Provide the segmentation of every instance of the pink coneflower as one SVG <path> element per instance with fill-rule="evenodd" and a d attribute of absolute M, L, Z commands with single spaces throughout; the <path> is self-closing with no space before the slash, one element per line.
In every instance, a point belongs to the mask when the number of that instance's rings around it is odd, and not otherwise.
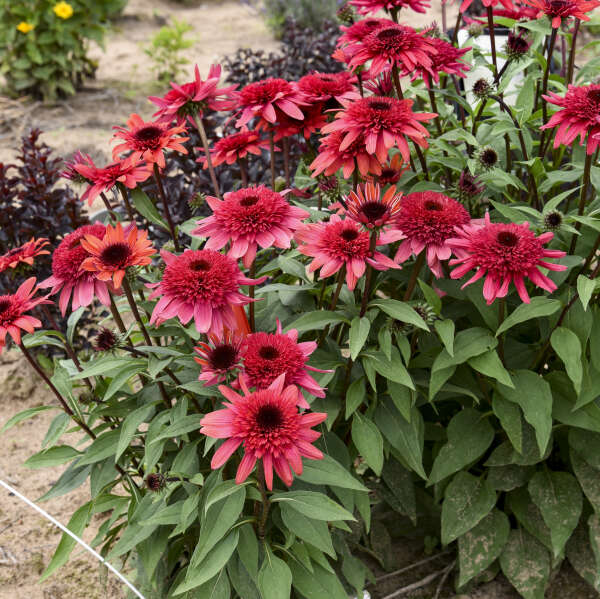
<path fill-rule="evenodd" d="M 262 389 L 266 388 L 281 375 L 285 375 L 285 384 L 301 387 L 314 396 L 324 398 L 326 393 L 313 377 L 308 374 L 307 370 L 318 372 L 332 372 L 312 367 L 307 364 L 309 357 L 317 348 L 317 343 L 313 341 L 298 343 L 298 330 L 292 329 L 283 335 L 281 324 L 278 319 L 276 335 L 263 332 L 253 333 L 246 338 L 246 344 L 243 355 L 244 362 L 243 379 L 247 386 Z M 300 393 L 298 399 L 298 405 L 305 408 L 310 407 Z"/>
<path fill-rule="evenodd" d="M 328 222 L 311 223 L 303 225 L 296 233 L 295 238 L 299 245 L 298 250 L 303 254 L 314 258 L 307 269 L 312 272 L 320 268 L 320 277 L 325 278 L 334 274 L 344 267 L 346 271 L 346 282 L 350 290 L 354 289 L 359 278 L 363 276 L 367 264 L 378 270 L 386 270 L 390 268 L 400 268 L 400 266 L 382 253 L 376 251 L 370 252 L 370 234 L 366 231 L 361 231 L 356 223 L 349 219 L 343 220 L 335 213 Z M 389 242 L 380 237 L 377 244 L 382 245 Z"/>
<path fill-rule="evenodd" d="M 213 211 L 213 215 L 198 222 L 198 227 L 192 231 L 193 236 L 210 237 L 205 245 L 206 249 L 219 250 L 231 241 L 228 255 L 236 260 L 242 258 L 244 265 L 248 268 L 254 260 L 258 247 L 267 248 L 273 246 L 280 248 L 289 248 L 294 231 L 301 225 L 301 221 L 309 216 L 308 212 L 289 204 L 282 194 L 272 191 L 262 184 L 227 193 L 222 201 L 212 196 L 207 198 L 207 202 Z"/>
<path fill-rule="evenodd" d="M 90 305 L 95 295 L 106 306 L 110 305 L 110 300 L 107 283 L 96 278 L 92 273 L 81 269 L 82 262 L 91 255 L 86 250 L 81 244 L 81 240 L 87 235 L 95 237 L 99 240 L 103 239 L 106 229 L 104 225 L 97 223 L 80 227 L 65 237 L 54 251 L 52 257 L 52 275 L 39 284 L 42 288 L 51 287 L 50 296 L 60 292 L 59 305 L 62 315 L 66 314 L 67 308 L 72 295 L 72 310 L 74 311 L 80 307 Z"/>
<path fill-rule="evenodd" d="M 455 235 L 455 227 L 463 225 L 469 222 L 470 218 L 469 214 L 461 204 L 441 193 L 430 191 L 407 194 L 402 200 L 399 215 L 394 225 L 407 237 L 400 245 L 394 259 L 397 263 L 403 263 L 412 255 L 417 255 L 426 249 L 428 266 L 437 278 L 443 277 L 443 273 L 440 261 L 450 259 L 452 250 L 447 241 Z"/>
<path fill-rule="evenodd" d="M 368 18 L 357 21 L 349 26 L 341 26 L 340 28 L 343 33 L 338 39 L 337 44 L 340 46 L 347 44 L 353 44 L 361 42 L 369 34 L 378 28 L 386 24 L 390 23 L 389 19 L 381 18 Z"/>
<path fill-rule="evenodd" d="M 350 0 L 349 4 L 355 7 L 360 14 L 366 15 L 378 12 L 380 10 L 392 11 L 404 8 L 409 8 L 418 13 L 426 13 L 427 10 L 431 5 L 427 2 L 423 0 Z"/>
<path fill-rule="evenodd" d="M 564 98 L 550 91 L 547 96 L 542 96 L 545 100 L 562 108 L 559 112 L 554 113 L 547 123 L 540 128 L 546 129 L 558 126 L 554 141 L 554 149 L 561 145 L 571 145 L 579 135 L 582 146 L 587 138 L 586 150 L 587 154 L 594 154 L 600 142 L 600 83 L 584 86 L 569 85 Z"/>
<path fill-rule="evenodd" d="M 5 347 L 7 333 L 13 339 L 15 343 L 20 344 L 21 340 L 21 330 L 25 331 L 29 333 L 33 333 L 35 329 L 41 327 L 42 323 L 36 318 L 26 313 L 36 306 L 42 304 L 51 304 L 52 302 L 46 299 L 48 296 L 43 296 L 33 299 L 33 297 L 38 290 L 35 277 L 31 277 L 22 283 L 14 294 L 0 296 L 0 354 Z"/>
<path fill-rule="evenodd" d="M 237 127 L 245 126 L 255 116 L 271 124 L 277 121 L 276 108 L 293 118 L 300 120 L 305 118 L 299 106 L 307 105 L 302 94 L 295 83 L 291 83 L 283 79 L 275 78 L 268 78 L 248 85 L 235 94 L 238 110 L 242 113 L 236 122 Z"/>
<path fill-rule="evenodd" d="M 305 139 L 309 139 L 312 134 L 320 130 L 327 122 L 327 116 L 325 112 L 325 108 L 323 104 L 314 104 L 304 109 L 304 117 L 302 120 L 294 119 L 277 109 L 277 121 L 274 126 L 275 130 L 274 141 L 278 141 L 301 133 Z M 272 126 L 263 121 L 257 127 L 267 129 Z"/>
<path fill-rule="evenodd" d="M 506 10 L 513 10 L 513 4 L 512 0 L 482 0 L 483 7 L 494 7 L 501 3 Z M 463 1 L 459 9 L 461 13 L 465 12 L 469 7 L 472 4 L 473 0 L 463 0 Z"/>
<path fill-rule="evenodd" d="M 83 184 L 92 182 L 81 174 L 74 168 L 78 165 L 82 165 L 95 168 L 94 164 L 91 158 L 88 154 L 84 154 L 79 150 L 74 153 L 70 160 L 64 162 L 64 168 L 60 175 L 60 176 L 73 182 Z"/>
<path fill-rule="evenodd" d="M 224 327 L 235 331 L 237 324 L 237 316 L 234 307 L 255 301 L 239 292 L 240 285 L 257 285 L 267 278 L 249 279 L 242 274 L 236 262 L 231 258 L 213 250 L 202 250 L 185 250 L 179 257 L 161 249 L 161 255 L 166 264 L 162 282 L 148 285 L 155 289 L 150 298 L 160 298 L 154 308 L 150 322 L 159 325 L 166 320 L 176 317 L 185 325 L 193 318 L 198 332 L 221 335 Z"/>
<path fill-rule="evenodd" d="M 324 73 L 316 72 L 303 76 L 298 82 L 298 88 L 304 94 L 306 102 L 315 103 L 330 103 L 335 100 L 334 106 L 326 106 L 333 108 L 342 99 L 354 100 L 360 98 L 360 96 L 355 87 L 356 77 L 346 71 L 336 73 Z"/>
<path fill-rule="evenodd" d="M 431 67 L 433 57 L 437 52 L 431 38 L 417 32 L 413 28 L 388 21 L 388 23 L 376 29 L 363 38 L 362 42 L 351 47 L 352 58 L 349 64 L 352 69 L 362 66 L 371 61 L 369 72 L 371 76 L 377 75 L 386 71 L 395 65 L 401 67 L 406 72 L 412 72 L 418 67 L 422 69 Z"/>
<path fill-rule="evenodd" d="M 524 0 L 524 2 L 538 10 L 537 17 L 539 18 L 545 15 L 551 20 L 551 24 L 554 29 L 560 27 L 562 20 L 570 17 L 574 17 L 584 21 L 589 21 L 590 17 L 585 14 L 600 6 L 600 1 L 596 0 Z"/>
<path fill-rule="evenodd" d="M 411 82 L 420 77 L 424 81 L 426 86 L 430 87 L 430 77 L 435 83 L 439 83 L 440 74 L 444 73 L 464 78 L 470 66 L 460 60 L 464 54 L 471 50 L 471 47 L 461 48 L 457 48 L 448 42 L 440 38 L 428 38 L 437 52 L 431 56 L 431 66 L 426 66 L 422 64 L 418 64 L 414 70 L 404 70 L 404 74 L 410 75 Z"/>
<path fill-rule="evenodd" d="M 51 253 L 43 247 L 49 245 L 48 238 L 38 238 L 32 237 L 31 239 L 20 246 L 12 249 L 3 255 L 0 255 L 0 273 L 10 268 L 14 270 L 21 262 L 30 266 L 34 264 L 34 258 L 40 255 L 46 255 Z"/>
<path fill-rule="evenodd" d="M 228 375 L 234 375 L 241 366 L 242 351 L 245 344 L 245 337 L 239 335 L 225 328 L 221 335 L 208 334 L 208 343 L 201 342 L 194 349 L 199 356 L 193 359 L 203 367 L 198 379 L 205 382 L 208 387 L 224 381 Z"/>
<path fill-rule="evenodd" d="M 382 197 L 380 185 L 368 182 L 362 186 L 360 185 L 345 198 L 345 205 L 347 217 L 356 222 L 363 225 L 368 229 L 380 229 L 386 225 L 393 224 L 400 211 L 400 205 L 402 193 L 397 193 L 396 187 L 390 187 Z"/>
<path fill-rule="evenodd" d="M 212 162 L 214 166 L 224 163 L 230 165 L 239 160 L 244 158 L 249 154 L 260 155 L 262 149 L 269 149 L 269 142 L 262 139 L 258 132 L 249 130 L 243 130 L 243 131 L 226 136 L 217 141 L 210 150 Z M 205 155 L 196 160 L 203 164 L 203 168 L 207 169 L 207 161 Z"/>
<path fill-rule="evenodd" d="M 310 428 L 327 419 L 327 413 L 300 413 L 296 404 L 298 392 L 295 386 L 284 387 L 285 375 L 280 375 L 267 389 L 251 392 L 243 387 L 244 397 L 224 386 L 218 388 L 228 401 L 224 403 L 225 408 L 211 413 L 202 418 L 200 432 L 212 438 L 228 439 L 216 450 L 211 462 L 212 470 L 221 467 L 242 444 L 245 454 L 239 465 L 235 479 L 237 484 L 243 483 L 254 468 L 257 460 L 261 459 L 267 488 L 272 491 L 273 481 L 273 469 L 287 486 L 291 485 L 293 478 L 292 470 L 299 476 L 302 472 L 302 457 L 313 459 L 322 459 L 323 453 L 310 444 L 321 435 Z"/>
<path fill-rule="evenodd" d="M 151 257 L 155 252 L 146 230 L 139 231 L 135 225 L 129 225 L 124 232 L 121 223 L 117 223 L 115 227 L 107 225 L 105 233 L 102 239 L 93 234 L 86 233 L 80 240 L 81 246 L 88 252 L 89 257 L 85 258 L 81 264 L 81 269 L 94 273 L 95 277 L 101 281 L 112 282 L 115 288 L 119 289 L 128 267 L 135 266 L 145 266 L 151 263 Z"/>
<path fill-rule="evenodd" d="M 553 232 L 547 232 L 537 237 L 531 230 L 527 222 L 520 225 L 512 223 L 492 223 L 487 212 L 483 221 L 474 221 L 457 230 L 458 237 L 447 240 L 447 244 L 452 248 L 458 257 L 450 261 L 450 265 L 459 265 L 451 272 L 451 278 L 456 279 L 463 277 L 468 271 L 475 269 L 475 275 L 461 286 L 464 287 L 484 277 L 483 295 L 489 305 L 498 297 L 506 297 L 511 282 L 513 282 L 522 301 L 530 304 L 530 298 L 525 286 L 525 278 L 529 278 L 534 284 L 550 292 L 557 288 L 556 284 L 539 270 L 540 267 L 555 271 L 564 271 L 568 266 L 546 262 L 544 258 L 560 258 L 566 255 L 565 251 L 546 249 L 542 246 L 553 238 Z"/>
<path fill-rule="evenodd" d="M 372 92 L 376 96 L 386 96 L 390 97 L 395 95 L 394 85 L 391 71 L 387 71 L 365 82 L 364 86 L 365 90 Z"/>
<path fill-rule="evenodd" d="M 344 142 L 345 132 L 341 131 L 335 131 L 327 135 L 321 137 L 318 155 L 308 168 L 313 171 L 312 176 L 315 177 L 322 173 L 328 176 L 332 175 L 342 168 L 344 178 L 349 178 L 357 166 L 359 171 L 362 176 L 381 174 L 381 165 L 374 155 L 367 153 L 365 140 L 363 135 L 359 135 L 353 142 L 342 150 L 341 147 Z"/>
<path fill-rule="evenodd" d="M 344 150 L 362 135 L 365 141 L 365 146 L 367 153 L 375 155 L 382 164 L 387 158 L 389 149 L 396 144 L 406 164 L 410 161 L 410 153 L 407 138 L 425 149 L 428 145 L 425 138 L 430 134 L 420 122 L 434 119 L 436 113 L 414 113 L 412 110 L 413 100 L 398 100 L 394 98 L 372 96 L 349 103 L 343 102 L 345 109 L 337 112 L 334 121 L 328 124 L 321 130 L 325 133 L 337 131 L 346 133 L 339 150 Z"/>
<path fill-rule="evenodd" d="M 113 159 L 117 159 L 120 154 L 127 151 L 132 151 L 135 158 L 144 160 L 148 163 L 155 163 L 161 168 L 165 168 L 164 150 L 169 149 L 187 154 L 187 149 L 181 144 L 190 138 L 179 136 L 186 131 L 185 126 L 170 127 L 166 123 L 158 121 L 145 122 L 138 114 L 132 114 L 127 122 L 127 127 L 112 127 L 117 131 L 114 135 L 115 138 L 124 140 L 124 142 L 114 147 L 113 152 Z"/>
<path fill-rule="evenodd" d="M 88 200 L 90 206 L 94 200 L 100 193 L 105 192 L 111 189 L 119 182 L 133 190 L 140 182 L 144 181 L 150 177 L 151 172 L 143 161 L 139 161 L 135 156 L 132 156 L 111 164 L 103 168 L 97 168 L 91 160 L 73 165 L 74 170 L 90 182 L 88 187 L 82 196 L 82 201 Z"/>
<path fill-rule="evenodd" d="M 221 65 L 210 65 L 208 77 L 204 82 L 200 76 L 198 65 L 194 69 L 195 77 L 194 81 L 180 85 L 170 83 L 172 89 L 162 97 L 149 97 L 150 100 L 160 108 L 153 116 L 158 118 L 160 122 L 170 123 L 176 119 L 181 122 L 197 115 L 201 118 L 206 110 L 220 111 L 233 108 L 233 101 L 229 98 L 237 85 L 220 88 L 218 86 L 221 75 Z"/>
<path fill-rule="evenodd" d="M 388 161 L 382 166 L 381 171 L 376 180 L 382 185 L 392 185 L 398 182 L 404 172 L 405 172 L 410 168 L 408 164 L 405 166 L 401 155 L 397 153 Z"/>

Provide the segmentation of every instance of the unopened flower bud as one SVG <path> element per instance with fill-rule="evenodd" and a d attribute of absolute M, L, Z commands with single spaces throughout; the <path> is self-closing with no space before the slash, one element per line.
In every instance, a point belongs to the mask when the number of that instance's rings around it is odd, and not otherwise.
<path fill-rule="evenodd" d="M 491 84 L 484 78 L 479 78 L 474 84 L 472 88 L 473 94 L 479 99 L 484 99 L 489 97 L 493 90 Z"/>
<path fill-rule="evenodd" d="M 498 161 L 498 155 L 496 151 L 488 146 L 483 148 L 478 152 L 477 157 L 478 162 L 482 169 L 486 170 L 490 170 L 495 167 Z"/>
<path fill-rule="evenodd" d="M 564 219 L 564 215 L 559 211 L 553 210 L 544 215 L 543 222 L 544 228 L 548 231 L 556 231 L 560 228 L 563 223 Z"/>
<path fill-rule="evenodd" d="M 166 486 L 167 479 L 163 474 L 159 473 L 152 473 L 146 476 L 145 482 L 147 489 L 154 493 L 158 493 L 163 490 Z"/>

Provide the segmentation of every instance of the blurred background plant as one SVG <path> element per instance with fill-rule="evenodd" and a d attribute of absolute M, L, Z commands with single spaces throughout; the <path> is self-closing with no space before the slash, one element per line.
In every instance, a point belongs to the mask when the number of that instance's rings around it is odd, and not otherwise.
<path fill-rule="evenodd" d="M 108 18 L 121 12 L 127 0 L 73 0 L 67 1 L 43 0 L 21 0 L 17 2 L 0 2 L 0 74 L 4 75 L 6 87 L 5 92 L 12 96 L 27 95 L 46 100 L 51 100 L 73 94 L 82 84 L 85 78 L 93 76 L 97 65 L 87 55 L 89 40 L 102 44 Z"/>
<path fill-rule="evenodd" d="M 267 23 L 277 37 L 282 38 L 284 33 L 286 20 L 293 19 L 297 22 L 299 26 L 311 28 L 317 30 L 321 29 L 326 21 L 334 19 L 336 11 L 341 3 L 337 0 L 264 0 L 264 10 L 266 14 Z"/>

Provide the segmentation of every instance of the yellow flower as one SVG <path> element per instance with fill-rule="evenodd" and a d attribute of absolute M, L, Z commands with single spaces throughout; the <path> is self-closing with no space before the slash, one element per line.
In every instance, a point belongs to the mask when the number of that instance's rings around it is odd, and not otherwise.
<path fill-rule="evenodd" d="M 17 29 L 19 31 L 25 34 L 29 33 L 30 31 L 34 29 L 35 25 L 23 21 L 18 24 Z"/>
<path fill-rule="evenodd" d="M 64 1 L 61 1 L 54 6 L 53 9 L 54 12 L 59 18 L 66 19 L 70 18 L 73 14 L 73 9 L 71 5 Z"/>

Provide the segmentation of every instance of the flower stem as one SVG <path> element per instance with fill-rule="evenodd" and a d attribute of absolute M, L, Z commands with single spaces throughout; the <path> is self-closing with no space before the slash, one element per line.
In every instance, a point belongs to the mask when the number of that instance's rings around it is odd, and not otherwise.
<path fill-rule="evenodd" d="M 266 525 L 270 509 L 270 501 L 267 495 L 265 481 L 264 468 L 260 460 L 257 469 L 258 488 L 262 499 L 262 507 L 259 521 L 258 522 L 258 537 L 262 543 L 264 541 Z"/>
<path fill-rule="evenodd" d="M 365 285 L 361 304 L 361 308 L 359 316 L 363 317 L 366 312 L 371 290 L 371 284 L 373 268 L 370 264 L 367 263 L 365 278 Z M 372 230 L 370 236 L 369 256 L 372 257 L 375 251 L 378 235 L 378 231 Z"/>
<path fill-rule="evenodd" d="M 457 13 L 457 17 L 454 28 L 453 32 L 452 43 L 454 45 L 456 45 L 458 36 L 458 33 L 462 17 L 462 12 L 461 14 L 460 8 Z"/>
<path fill-rule="evenodd" d="M 289 188 L 291 183 L 290 168 L 290 145 L 289 138 L 284 138 L 282 142 L 283 146 L 284 167 L 286 186 L 286 188 Z"/>
<path fill-rule="evenodd" d="M 155 179 L 162 202 L 165 215 L 171 236 L 173 240 L 175 249 L 178 253 L 180 250 L 175 229 L 171 215 L 167 198 L 163 185 L 158 165 L 155 162 L 153 166 Z"/>
<path fill-rule="evenodd" d="M 145 341 L 148 346 L 153 345 L 151 338 L 144 324 L 138 309 L 128 280 L 125 277 L 123 280 L 123 288 L 125 292 L 129 304 L 133 314 L 139 326 Z"/>
<path fill-rule="evenodd" d="M 240 171 L 242 186 L 244 188 L 248 187 L 248 176 L 247 163 L 246 158 L 241 158 L 241 156 L 238 160 L 239 168 L 240 166 Z"/>
<path fill-rule="evenodd" d="M 426 180 L 430 180 L 429 172 L 428 169 L 427 164 L 422 151 L 418 144 L 413 140 L 414 147 L 421 166 L 423 172 Z"/>
<path fill-rule="evenodd" d="M 251 332 L 254 333 L 255 331 L 255 314 L 254 301 L 251 301 L 249 304 L 249 324 Z M 256 265 L 254 259 L 250 266 L 249 271 L 249 278 L 254 280 L 256 272 Z M 255 294 L 255 288 L 252 284 L 249 287 L 249 297 L 254 300 Z"/>
<path fill-rule="evenodd" d="M 271 183 L 271 187 L 274 192 L 275 189 L 275 181 L 276 177 L 275 162 L 275 155 L 274 134 L 272 128 L 270 128 L 269 131 L 270 156 Z"/>
<path fill-rule="evenodd" d="M 591 168 L 593 160 L 593 153 L 586 154 L 586 158 L 584 167 L 583 180 L 578 207 L 578 217 L 583 215 L 590 185 Z M 568 254 L 574 254 L 576 247 L 578 234 L 573 233 Z M 574 226 L 577 231 L 579 231 L 581 227 L 581 223 L 577 221 Z"/>
<path fill-rule="evenodd" d="M 552 28 L 552 31 L 549 43 L 546 65 L 543 78 L 541 97 L 547 93 L 550 65 L 552 57 L 557 36 L 557 28 Z M 540 141 L 538 156 L 541 157 L 545 154 L 545 142 L 546 130 L 543 130 Z M 547 111 L 547 102 L 542 98 L 543 125 L 548 121 Z"/>
<path fill-rule="evenodd" d="M 100 191 L 100 195 L 103 202 L 112 219 L 116 222 L 117 218 L 113 208 L 110 203 L 105 193 Z"/>
<path fill-rule="evenodd" d="M 130 202 L 128 196 L 127 191 L 125 187 L 122 183 L 118 183 L 117 186 L 120 192 L 124 202 L 130 221 L 133 223 L 135 222 L 135 216 Z"/>
<path fill-rule="evenodd" d="M 434 120 L 438 134 L 438 135 L 442 136 L 442 129 L 436 102 L 435 95 L 432 88 L 432 79 L 430 75 L 428 75 L 428 93 L 432 109 L 433 112 L 437 114 Z"/>
<path fill-rule="evenodd" d="M 571 84 L 573 80 L 574 68 L 575 64 L 576 44 L 581 21 L 578 17 L 575 20 L 575 25 L 573 33 L 568 64 L 567 75 L 567 79 L 566 81 L 567 85 Z"/>
<path fill-rule="evenodd" d="M 193 115 L 192 118 L 197 129 L 200 135 L 207 164 L 211 180 L 215 194 L 220 200 L 222 198 L 218 182 L 210 154 L 208 139 L 206 133 L 203 123 L 202 118 L 198 119 L 196 115 Z"/>
<path fill-rule="evenodd" d="M 498 74 L 495 38 L 495 33 L 493 15 L 493 9 L 491 5 L 487 7 L 487 14 L 489 35 L 491 47 L 492 59 L 494 70 L 494 75 Z"/>
<path fill-rule="evenodd" d="M 400 100 L 404 99 L 403 93 L 401 87 L 398 68 L 396 64 L 397 63 L 393 63 L 392 68 L 392 76 L 393 82 L 397 97 Z"/>
<path fill-rule="evenodd" d="M 426 250 L 424 249 L 419 255 L 413 266 L 412 272 L 409 280 L 407 286 L 403 299 L 405 302 L 410 300 L 414 291 L 417 282 L 418 276 L 424 263 Z"/>

